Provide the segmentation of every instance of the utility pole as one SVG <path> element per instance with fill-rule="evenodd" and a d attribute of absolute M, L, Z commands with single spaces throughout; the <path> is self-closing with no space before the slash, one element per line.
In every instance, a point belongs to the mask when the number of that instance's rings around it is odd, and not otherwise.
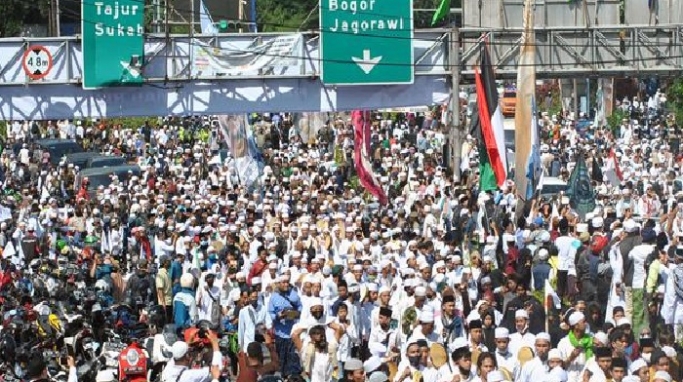
<path fill-rule="evenodd" d="M 450 102 L 450 123 L 448 136 L 449 148 L 449 160 L 453 173 L 453 182 L 460 182 L 460 173 L 462 146 L 462 128 L 460 111 L 461 103 L 459 96 L 460 90 L 460 70 L 461 63 L 459 37 L 459 28 L 454 26 L 449 34 L 449 64 L 451 71 L 451 76 L 452 92 Z"/>
<path fill-rule="evenodd" d="M 61 23 L 60 19 L 61 17 L 60 4 L 60 0 L 54 0 L 55 6 L 55 37 L 60 37 L 61 35 Z"/>
<path fill-rule="evenodd" d="M 238 0 L 238 14 L 239 26 L 238 33 L 243 33 L 244 12 L 244 10 L 245 0 Z"/>

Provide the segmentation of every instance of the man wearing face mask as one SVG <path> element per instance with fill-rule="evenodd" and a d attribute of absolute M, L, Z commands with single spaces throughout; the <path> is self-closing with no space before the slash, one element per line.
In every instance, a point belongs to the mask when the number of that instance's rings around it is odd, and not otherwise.
<path fill-rule="evenodd" d="M 257 340 L 257 327 L 266 325 L 267 313 L 267 308 L 259 303 L 259 290 L 255 288 L 249 291 L 249 304 L 242 308 L 239 313 L 238 330 L 238 342 L 240 350 L 238 354 L 239 366 L 239 379 L 246 381 L 250 381 L 255 379 L 246 379 L 246 373 L 256 374 L 252 370 L 247 367 L 247 349 L 249 344 Z M 258 339 L 263 340 L 263 338 Z"/>
<path fill-rule="evenodd" d="M 473 370 L 472 363 L 472 354 L 466 339 L 464 338 L 457 338 L 456 340 L 449 344 L 449 350 L 452 350 L 451 355 L 451 361 L 442 366 L 438 371 L 441 377 L 439 380 L 443 381 L 466 382 L 472 381 L 476 376 L 475 370 Z"/>
<path fill-rule="evenodd" d="M 396 382 L 404 382 L 417 381 L 421 380 L 421 374 L 424 369 L 424 367 L 421 362 L 422 358 L 420 348 L 419 340 L 415 339 L 410 341 L 406 347 L 405 356 L 398 365 L 398 371 L 393 381 Z"/>
<path fill-rule="evenodd" d="M 127 282 L 126 287 L 127 300 L 129 301 L 129 305 L 133 306 L 134 302 L 139 299 L 146 305 L 152 297 L 153 284 L 147 271 L 147 261 L 143 259 L 144 260 L 139 260 L 137 269 Z"/>

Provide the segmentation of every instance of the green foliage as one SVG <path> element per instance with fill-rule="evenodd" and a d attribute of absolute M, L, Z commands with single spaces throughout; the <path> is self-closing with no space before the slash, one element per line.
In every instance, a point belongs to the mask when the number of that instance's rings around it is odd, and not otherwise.
<path fill-rule="evenodd" d="M 683 79 L 677 78 L 668 86 L 667 91 L 667 105 L 671 113 L 675 115 L 677 122 L 683 121 Z"/>
<path fill-rule="evenodd" d="M 265 32 L 290 32 L 298 30 L 317 30 L 319 21 L 317 10 L 310 12 L 316 8 L 318 4 L 318 0 L 260 0 L 256 1 L 258 30 Z"/>
<path fill-rule="evenodd" d="M 348 180 L 348 186 L 349 188 L 357 191 L 358 190 L 362 188 L 358 176 L 354 175 L 355 176 L 351 176 Z"/>
<path fill-rule="evenodd" d="M 5 142 L 7 138 L 7 122 L 5 121 L 0 121 L 0 142 Z"/>
<path fill-rule="evenodd" d="M 124 118 L 116 118 L 108 119 L 107 122 L 113 125 L 121 124 L 125 128 L 136 129 L 144 125 L 146 121 L 149 121 L 151 125 L 155 125 L 156 121 L 155 119 L 146 117 L 128 117 Z"/>
<path fill-rule="evenodd" d="M 627 118 L 627 113 L 620 108 L 614 108 L 612 115 L 610 115 L 607 119 L 607 123 L 610 129 L 616 134 L 617 130 L 621 124 L 622 119 Z"/>
<path fill-rule="evenodd" d="M 311 30 L 318 30 L 319 26 L 319 19 L 318 0 L 257 0 L 256 6 L 257 10 L 257 20 L 259 31 L 268 32 L 288 32 L 300 30 L 304 31 Z M 431 27 L 431 22 L 434 12 L 442 0 L 414 0 L 414 8 L 419 9 L 428 9 L 431 11 L 418 11 L 414 12 L 414 25 L 416 29 Z M 440 26 L 448 25 L 455 20 L 456 15 L 451 15 L 440 22 Z M 461 7 L 461 0 L 451 0 L 451 8 L 457 8 Z"/>
<path fill-rule="evenodd" d="M 45 6 L 46 0 L 33 1 L 17 0 L 0 0 L 0 38 L 13 37 L 17 37 L 20 33 L 25 20 L 33 13 L 38 12 L 43 15 L 50 8 Z"/>

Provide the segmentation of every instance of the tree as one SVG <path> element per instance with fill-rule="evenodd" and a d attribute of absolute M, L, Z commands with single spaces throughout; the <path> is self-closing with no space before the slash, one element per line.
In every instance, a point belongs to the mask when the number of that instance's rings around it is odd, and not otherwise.
<path fill-rule="evenodd" d="M 26 1 L 18 0 L 2 0 L 0 3 L 0 37 L 4 38 L 9 37 L 15 37 L 20 34 L 24 19 L 29 15 L 31 8 L 31 3 Z"/>
<path fill-rule="evenodd" d="M 677 124 L 683 121 L 683 79 L 677 78 L 668 86 L 667 91 L 667 100 L 666 104 L 670 111 L 675 115 Z"/>
<path fill-rule="evenodd" d="M 21 34 L 23 25 L 28 24 L 46 22 L 46 18 L 49 14 L 50 10 L 50 0 L 36 0 L 32 1 L 20 0 L 0 0 L 0 38 L 18 37 Z"/>

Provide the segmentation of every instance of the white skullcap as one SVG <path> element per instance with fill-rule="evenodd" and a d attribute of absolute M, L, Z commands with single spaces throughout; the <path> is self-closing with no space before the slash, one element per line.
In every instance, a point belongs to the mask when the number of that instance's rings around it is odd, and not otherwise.
<path fill-rule="evenodd" d="M 515 313 L 515 319 L 519 318 L 523 318 L 527 319 L 529 318 L 528 313 L 526 310 L 522 309 L 518 309 Z"/>
<path fill-rule="evenodd" d="M 580 223 L 576 224 L 576 231 L 577 233 L 581 233 L 588 232 L 588 224 L 583 223 Z"/>
<path fill-rule="evenodd" d="M 422 312 L 419 317 L 419 321 L 423 323 L 433 323 L 434 321 L 434 316 L 433 312 L 426 310 Z"/>
<path fill-rule="evenodd" d="M 425 297 L 426 295 L 426 288 L 422 286 L 417 286 L 419 287 L 416 287 L 414 292 L 415 296 L 420 297 Z"/>
<path fill-rule="evenodd" d="M 371 342 L 368 347 L 371 355 L 378 357 L 384 357 L 387 351 L 387 346 L 384 345 L 380 342 Z"/>
<path fill-rule="evenodd" d="M 180 359 L 184 357 L 188 350 L 188 344 L 183 341 L 177 341 L 172 345 L 171 350 L 174 359 L 176 360 Z"/>
<path fill-rule="evenodd" d="M 594 334 L 594 339 L 604 345 L 608 345 L 608 335 L 605 333 L 601 331 L 598 332 Z"/>
<path fill-rule="evenodd" d="M 641 358 L 638 358 L 638 359 L 632 362 L 629 368 L 629 370 L 631 374 L 637 374 L 638 370 L 639 370 L 644 367 L 648 366 L 646 361 Z"/>
<path fill-rule="evenodd" d="M 658 380 L 660 380 L 668 382 L 672 382 L 672 378 L 670 374 L 668 372 L 661 370 L 657 371 L 656 371 L 654 375 L 653 381 Z"/>
<path fill-rule="evenodd" d="M 461 337 L 457 337 L 454 341 L 450 342 L 448 351 L 449 350 L 451 352 L 469 346 L 468 342 L 465 338 Z"/>
<path fill-rule="evenodd" d="M 540 260 L 547 260 L 549 257 L 549 252 L 547 249 L 543 248 L 540 248 L 538 252 L 538 256 Z"/>
<path fill-rule="evenodd" d="M 595 228 L 602 228 L 604 223 L 604 219 L 601 217 L 594 217 L 591 222 L 592 226 Z"/>
<path fill-rule="evenodd" d="M 505 380 L 505 378 L 500 370 L 493 370 L 488 373 L 486 377 L 487 381 L 488 382 L 501 382 Z"/>
<path fill-rule="evenodd" d="M 367 290 L 370 292 L 378 292 L 379 288 L 377 284 L 375 283 L 369 283 L 367 286 Z"/>
<path fill-rule="evenodd" d="M 667 357 L 672 358 L 676 356 L 676 351 L 673 347 L 667 346 L 663 346 L 661 349 L 665 354 Z"/>
<path fill-rule="evenodd" d="M 181 276 L 180 281 L 181 287 L 186 288 L 191 288 L 193 285 L 194 281 L 194 277 L 191 273 L 186 273 Z"/>
<path fill-rule="evenodd" d="M 585 319 L 585 317 L 583 313 L 576 311 L 569 316 L 568 321 L 569 325 L 572 326 L 576 325 L 576 324 Z"/>
<path fill-rule="evenodd" d="M 538 340 L 542 340 L 550 342 L 551 340 L 551 339 L 550 335 L 546 332 L 541 332 L 537 334 L 536 335 L 535 340 L 538 341 Z"/>
<path fill-rule="evenodd" d="M 310 305 L 311 307 L 316 306 L 324 306 L 324 304 L 322 298 L 318 297 L 312 297 L 310 300 Z"/>
<path fill-rule="evenodd" d="M 251 284 L 253 285 L 257 285 L 261 284 L 262 281 L 260 277 L 254 277 L 253 279 L 252 277 Z"/>
<path fill-rule="evenodd" d="M 495 330 L 494 335 L 495 333 L 495 339 L 508 339 L 509 337 L 509 331 L 507 328 L 503 327 L 497 327 Z"/>
<path fill-rule="evenodd" d="M 548 354 L 548 360 L 554 360 L 558 359 L 562 360 L 562 355 L 559 349 L 554 348 L 550 350 Z"/>

